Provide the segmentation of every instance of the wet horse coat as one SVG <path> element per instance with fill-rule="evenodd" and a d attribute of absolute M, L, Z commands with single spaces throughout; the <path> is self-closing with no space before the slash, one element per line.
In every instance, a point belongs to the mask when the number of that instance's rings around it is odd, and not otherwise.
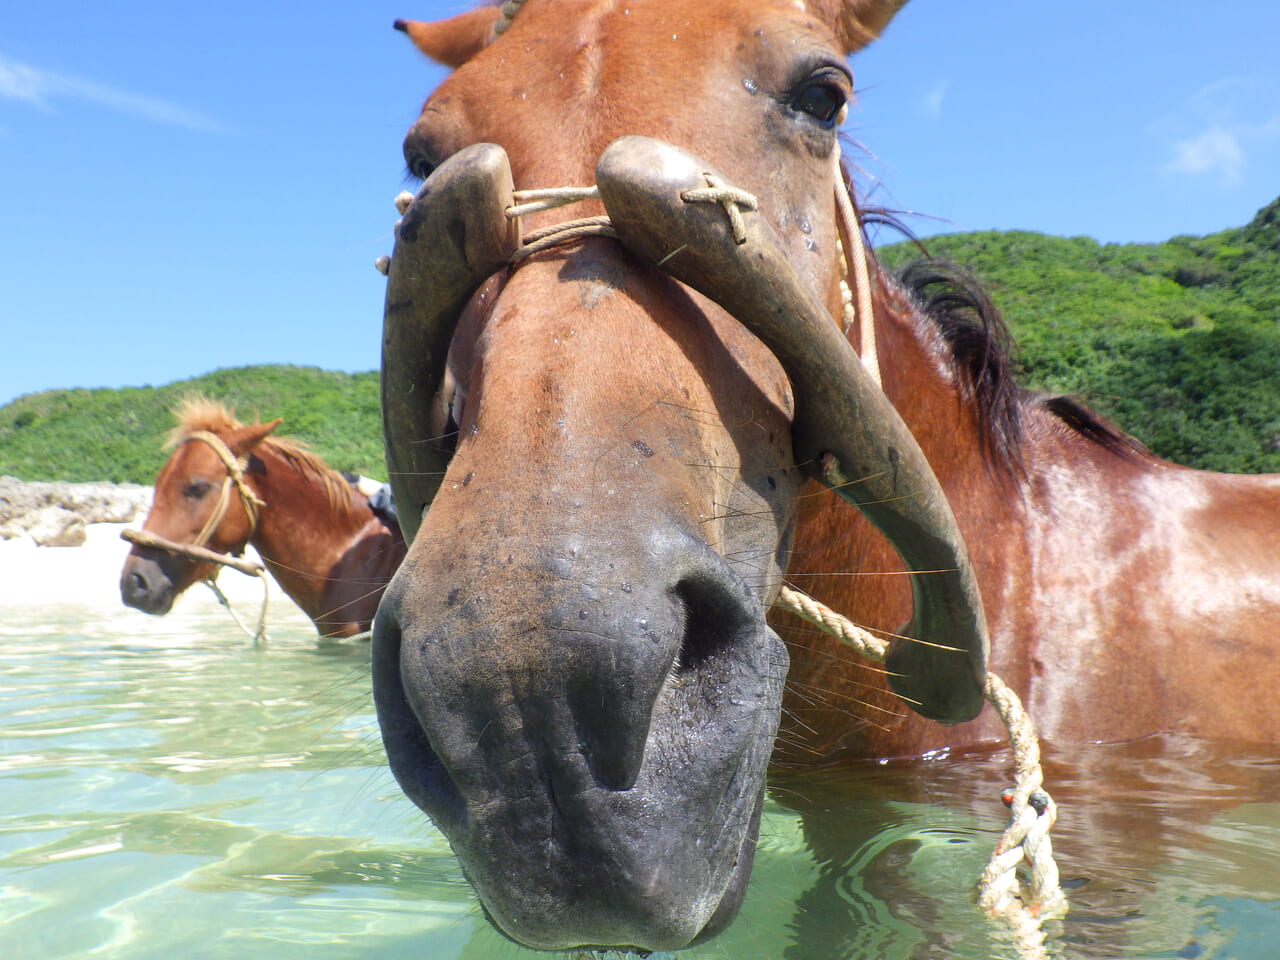
<path fill-rule="evenodd" d="M 243 426 L 221 405 L 199 402 L 187 404 L 171 437 L 177 448 L 156 476 L 154 500 L 143 530 L 179 544 L 192 544 L 205 532 L 205 545 L 216 552 L 236 556 L 251 542 L 282 589 L 312 619 L 322 637 L 346 637 L 368 630 L 385 586 L 405 554 L 405 545 L 395 522 L 371 509 L 367 499 L 318 458 L 295 443 L 271 436 L 281 421 Z M 176 597 L 193 584 L 216 573 L 215 567 L 153 547 L 134 545 L 121 572 L 121 597 L 126 604 L 151 613 L 167 613 Z M 229 485 L 225 516 L 216 518 L 218 494 L 228 480 L 230 468 L 213 445 L 198 438 L 204 432 L 219 438 L 231 456 L 243 459 L 245 491 L 262 504 L 249 503 Z"/>
<path fill-rule="evenodd" d="M 1134 440 L 1071 400 L 1025 392 L 1012 382 L 1000 319 L 974 286 L 923 265 L 907 272 L 905 287 L 883 276 L 875 315 L 885 389 L 928 455 L 965 534 L 992 629 L 992 669 L 1019 692 L 1043 739 L 1067 742 L 1128 740 L 1165 732 L 1261 743 L 1280 743 L 1280 706 L 1271 692 L 1278 677 L 1275 654 L 1280 617 L 1280 477 L 1219 474 L 1185 468 L 1153 456 Z M 948 728 L 917 721 L 888 693 L 883 678 L 830 641 L 782 614 L 779 628 L 793 648 L 790 694 L 778 759 L 800 764 L 842 756 L 908 756 L 935 749 L 998 740 L 1003 734 L 990 717 Z M 828 495 L 818 492 L 803 502 L 787 579 L 865 625 L 891 631 L 909 611 L 898 562 L 873 530 Z"/>

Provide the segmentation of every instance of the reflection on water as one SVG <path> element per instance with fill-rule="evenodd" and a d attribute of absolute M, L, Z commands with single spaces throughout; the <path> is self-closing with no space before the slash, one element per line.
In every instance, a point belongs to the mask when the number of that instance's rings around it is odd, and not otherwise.
<path fill-rule="evenodd" d="M 279 958 L 533 958 L 486 927 L 444 841 L 400 794 L 384 765 L 369 695 L 367 646 L 317 643 L 305 620 L 274 626 L 272 645 L 257 651 L 218 613 L 174 614 L 160 621 L 128 611 L 6 606 L 0 620 L 0 954 L 25 958 Z M 1012 957 L 1012 948 L 976 914 L 972 888 L 1003 822 L 998 796 L 1007 775 L 1003 756 L 978 754 L 779 778 L 767 810 L 757 865 L 742 918 L 724 936 L 680 957 L 808 960 Z M 1053 946 L 1061 957 L 1273 958 L 1280 938 L 1280 764 L 1268 754 L 1174 739 L 1049 753 L 1047 775 L 1063 812 L 1054 839 L 1073 907 Z"/>

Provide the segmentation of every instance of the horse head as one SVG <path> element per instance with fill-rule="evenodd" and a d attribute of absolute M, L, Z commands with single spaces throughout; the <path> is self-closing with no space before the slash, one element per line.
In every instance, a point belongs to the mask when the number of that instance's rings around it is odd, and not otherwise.
<path fill-rule="evenodd" d="M 389 473 L 412 546 L 375 619 L 372 684 L 388 760 L 401 786 L 449 838 L 490 919 L 511 938 L 542 950 L 595 946 L 674 950 L 713 936 L 735 916 L 749 873 L 789 656 L 764 618 L 782 583 L 801 485 L 815 475 L 858 501 L 914 569 L 937 569 L 936 543 L 963 554 L 928 466 L 829 318 L 840 310 L 837 130 L 853 87 L 845 56 L 874 38 L 901 4 L 884 0 L 530 1 L 510 21 L 489 7 L 436 23 L 397 23 L 425 53 L 455 70 L 430 97 L 404 142 L 407 164 L 427 181 L 401 222 L 390 268 L 384 331 L 383 408 Z M 985 636 L 975 591 L 965 575 L 917 593 L 913 636 L 930 635 L 932 647 L 902 641 L 894 671 L 921 711 L 948 722 L 968 718 L 980 708 Z M 520 189 L 597 183 L 613 234 L 575 233 L 508 266 L 523 229 L 504 215 Z M 526 216 L 524 230 L 552 226 L 565 218 L 554 210 Z M 696 194 L 699 213 L 672 212 Z"/>
<path fill-rule="evenodd" d="M 245 476 L 250 453 L 281 424 L 281 418 L 264 424 L 238 425 L 228 415 L 218 422 L 180 427 L 172 434 L 176 448 L 156 476 L 153 502 L 143 527 L 146 532 L 177 544 L 206 547 L 222 554 L 239 555 L 253 535 L 260 505 Z M 125 562 L 120 579 L 121 600 L 128 606 L 156 615 L 167 614 L 176 598 L 191 585 L 214 574 L 214 565 L 154 547 L 134 544 Z"/>

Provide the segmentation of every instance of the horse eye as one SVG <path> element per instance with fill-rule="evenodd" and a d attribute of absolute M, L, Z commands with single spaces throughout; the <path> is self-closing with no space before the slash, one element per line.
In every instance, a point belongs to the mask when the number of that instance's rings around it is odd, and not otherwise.
<path fill-rule="evenodd" d="M 409 172 L 412 176 L 422 180 L 427 179 L 435 169 L 437 165 L 418 151 L 406 149 L 405 154 L 406 164 Z"/>
<path fill-rule="evenodd" d="M 811 116 L 827 127 L 834 127 L 846 104 L 846 96 L 843 90 L 833 84 L 824 82 L 809 84 L 796 96 L 792 103 L 795 109 Z"/>
<path fill-rule="evenodd" d="M 202 480 L 199 480 L 188 483 L 183 490 L 183 494 L 187 499 L 196 500 L 203 498 L 211 489 L 211 484 Z"/>

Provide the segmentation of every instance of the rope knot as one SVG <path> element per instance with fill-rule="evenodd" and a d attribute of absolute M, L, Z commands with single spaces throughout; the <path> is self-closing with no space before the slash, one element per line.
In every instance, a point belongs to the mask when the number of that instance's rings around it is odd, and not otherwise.
<path fill-rule="evenodd" d="M 740 245 L 746 242 L 745 224 L 742 215 L 742 210 L 755 211 L 758 207 L 758 202 L 755 196 L 744 190 L 726 185 L 720 179 L 709 173 L 703 173 L 708 187 L 683 191 L 680 196 L 685 201 L 691 203 L 716 203 L 722 206 L 728 216 L 736 243 Z"/>

